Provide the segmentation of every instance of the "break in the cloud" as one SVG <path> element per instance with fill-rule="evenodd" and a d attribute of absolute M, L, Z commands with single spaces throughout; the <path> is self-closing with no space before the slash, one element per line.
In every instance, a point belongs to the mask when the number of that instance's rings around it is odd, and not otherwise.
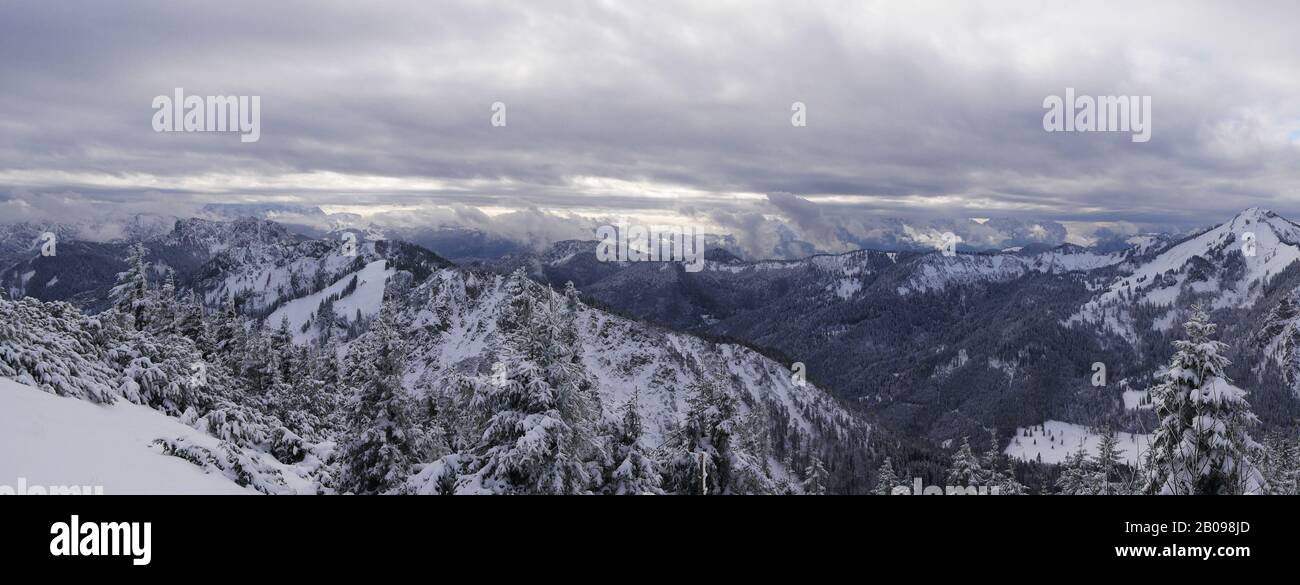
<path fill-rule="evenodd" d="M 361 211 L 399 222 L 453 210 L 453 220 L 562 236 L 549 218 L 629 217 L 697 222 L 731 232 L 758 256 L 788 249 L 844 250 L 905 225 L 921 234 L 949 223 L 999 246 L 1007 230 L 1026 230 L 1014 239 L 1080 240 L 1155 224 L 1189 225 L 1216 222 L 1247 206 L 1263 206 L 1296 216 L 1300 181 L 1300 40 L 1291 24 L 1300 20 L 1300 6 L 1288 1 L 1250 3 L 1132 2 L 1045 3 L 987 2 L 338 2 L 223 2 L 219 8 L 193 3 L 114 2 L 4 3 L 0 12 L 0 212 L 8 219 L 132 209 L 182 213 L 212 202 L 278 201 Z M 261 141 L 243 144 L 233 135 L 153 133 L 151 99 L 179 87 L 198 95 L 261 95 Z M 1090 95 L 1150 95 L 1153 106 L 1152 141 L 1133 144 L 1126 134 L 1044 133 L 1042 99 L 1068 87 Z M 790 126 L 790 103 L 806 103 L 808 127 Z M 506 103 L 508 126 L 490 126 L 490 104 Z"/>

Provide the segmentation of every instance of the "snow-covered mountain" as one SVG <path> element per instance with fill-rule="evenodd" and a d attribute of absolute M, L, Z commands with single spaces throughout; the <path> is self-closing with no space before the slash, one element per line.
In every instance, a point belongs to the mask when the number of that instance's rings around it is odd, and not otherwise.
<path fill-rule="evenodd" d="M 343 234 L 330 238 L 314 239 L 294 233 L 274 221 L 244 218 L 226 222 L 191 218 L 177 221 L 169 232 L 142 240 L 155 279 L 172 270 L 179 287 L 200 293 L 209 305 L 217 306 L 230 299 L 246 314 L 263 317 L 289 301 L 316 294 L 362 272 L 366 266 L 382 260 L 422 275 L 450 263 L 420 247 L 398 241 L 371 241 Z M 103 310 L 116 275 L 125 269 L 129 246 L 124 243 L 100 243 L 72 239 L 60 242 L 56 256 L 35 255 L 0 272 L 0 283 L 12 298 L 31 296 L 39 299 L 69 301 L 91 311 Z"/>
<path fill-rule="evenodd" d="M 418 246 L 351 229 L 309 238 L 268 220 L 182 220 L 170 232 L 144 241 L 152 288 L 159 289 L 165 267 L 208 313 L 190 343 L 239 388 L 186 416 L 184 410 L 140 400 L 228 441 L 228 417 L 263 417 L 258 438 L 232 443 L 249 462 L 274 452 L 296 461 L 264 464 L 258 491 L 290 492 L 335 481 L 327 445 L 342 424 L 324 411 L 283 425 L 303 442 L 271 441 L 295 391 L 266 372 L 276 363 L 317 363 L 330 346 L 344 356 L 373 347 L 376 326 L 405 341 L 402 388 L 430 414 L 437 445 L 411 471 L 416 492 L 512 492 L 492 457 L 473 446 L 484 431 L 482 416 L 501 405 L 500 365 L 560 359 L 574 387 L 588 388 L 592 404 L 552 417 L 545 409 L 515 413 L 548 429 L 559 420 L 575 434 L 569 440 L 590 442 L 634 403 L 638 418 L 635 456 L 673 462 L 681 475 L 680 436 L 699 419 L 701 395 L 724 401 L 737 443 L 726 459 L 746 474 L 745 490 L 781 491 L 800 481 L 814 461 L 827 466 L 834 490 L 862 490 L 860 465 L 879 465 L 883 453 L 949 449 L 967 435 L 977 443 L 1056 421 L 1095 439 L 1103 423 L 1137 437 L 1154 424 L 1152 408 L 1136 407 L 1166 361 L 1190 305 L 1210 308 L 1230 363 L 1224 373 L 1246 391 L 1267 428 L 1286 426 L 1300 409 L 1300 227 L 1268 211 L 1250 209 L 1220 225 L 1182 240 L 1151 235 L 1101 247 L 1026 245 L 996 253 L 859 251 L 791 260 L 746 261 L 723 249 L 709 249 L 700 273 L 674 263 L 596 261 L 594 242 L 564 241 L 537 253 L 516 253 L 463 269 Z M 47 355 L 9 349 L 10 377 L 82 398 L 127 397 L 124 379 L 144 387 L 143 358 L 179 373 L 188 353 L 143 352 L 127 333 L 95 334 L 116 329 L 58 304 L 38 311 L 33 304 L 19 320 L 63 331 L 68 341 Z M 0 274 L 11 296 L 72 302 L 93 314 L 109 307 L 108 290 L 127 265 L 130 245 L 76 241 L 62 242 L 58 258 L 34 258 Z M 219 474 L 235 473 L 215 452 L 175 447 Z M 561 321 L 517 322 L 521 305 Z M 606 471 L 598 448 L 574 457 Z M 551 331 L 543 342 L 518 337 L 532 330 Z M 521 362 L 518 353 L 529 342 L 540 353 Z M 1106 382 L 1093 385 L 1096 363 L 1105 364 Z M 579 299 L 555 292 L 573 281 Z M 1038 453 L 1024 445 L 1017 457 L 1036 460 Z M 234 414 L 254 395 L 254 413 Z M 235 341 L 218 343 L 211 331 L 223 331 Z M 571 473 L 590 481 L 604 472 Z"/>
<path fill-rule="evenodd" d="M 1135 267 L 1130 274 L 1113 282 L 1081 308 L 1073 320 L 1104 324 L 1107 328 L 1130 339 L 1136 335 L 1133 312 L 1135 307 L 1162 308 L 1168 312 L 1153 324 L 1156 329 L 1168 330 L 1178 321 L 1180 310 L 1192 301 L 1201 302 L 1213 309 L 1248 307 L 1259 299 L 1270 282 L 1300 258 L 1300 226 L 1267 210 L 1249 208 L 1223 224 L 1178 243 Z"/>
<path fill-rule="evenodd" d="M 28 257 L 38 255 L 43 234 L 47 232 L 54 233 L 58 239 L 73 239 L 77 234 L 75 227 L 66 225 L 39 225 L 28 221 L 18 223 L 0 223 L 0 271 Z"/>
<path fill-rule="evenodd" d="M 1295 269 L 1297 225 L 1265 210 L 1248 209 L 1219 226 L 1180 240 L 1154 233 L 1092 247 L 1025 245 L 995 253 L 881 252 L 868 250 L 794 260 L 751 262 L 711 249 L 703 272 L 691 273 L 672 263 L 597 263 L 591 242 L 564 242 L 540 253 L 510 256 L 490 265 L 503 272 L 523 267 L 539 280 L 556 284 L 572 280 L 592 302 L 650 321 L 747 343 L 808 365 L 810 375 L 837 395 L 864 405 L 886 427 L 910 426 L 939 444 L 966 433 L 1009 432 L 1055 419 L 1086 424 L 1125 419 L 1139 429 L 1148 415 L 1126 408 L 1126 395 L 1151 383 L 1192 303 L 1201 302 L 1212 308 L 1233 348 L 1234 376 L 1247 371 L 1270 401 L 1292 401 L 1290 388 L 1299 378 L 1300 325 L 1289 292 L 1300 285 Z M 1094 391 L 1089 378 L 1091 365 L 1105 362 L 1111 380 L 1125 380 Z M 1269 422 L 1287 419 L 1290 405 L 1262 413 Z M 1246 238 L 1253 245 L 1254 256 L 1242 253 Z M 1276 381 L 1286 375 L 1286 389 Z"/>
<path fill-rule="evenodd" d="M 600 262 L 595 258 L 595 242 L 563 241 L 541 252 L 510 255 L 482 265 L 503 273 L 524 267 L 536 279 L 558 285 L 570 280 L 595 300 L 642 317 L 679 327 L 694 328 L 711 327 L 731 314 L 790 295 L 804 297 L 798 301 L 810 305 L 843 304 L 862 297 L 896 296 L 940 292 L 953 287 L 1004 283 L 1034 274 L 1061 275 L 1098 272 L 1109 268 L 1116 273 L 1126 273 L 1144 258 L 1163 248 L 1163 243 L 1153 238 L 1137 240 L 1127 247 L 1109 252 L 1067 244 L 1052 247 L 1030 246 L 994 253 L 891 252 L 864 250 L 834 255 L 819 255 L 797 260 L 745 261 L 722 249 L 708 249 L 703 272 L 689 273 L 673 263 Z"/>
<path fill-rule="evenodd" d="M 43 233 L 53 233 L 59 242 L 78 240 L 93 242 L 124 243 L 142 241 L 162 235 L 171 230 L 178 218 L 171 216 L 148 214 L 134 214 L 124 217 L 108 216 L 92 221 L 52 222 L 0 222 L 0 271 L 19 261 L 28 259 L 39 254 Z"/>
<path fill-rule="evenodd" d="M 103 439 L 113 444 L 136 440 L 140 456 L 175 455 L 209 472 L 264 493 L 329 493 L 349 467 L 349 456 L 333 450 L 350 416 L 344 403 L 333 399 L 377 377 L 353 372 L 376 364 L 366 357 L 378 332 L 363 333 L 379 322 L 396 327 L 405 348 L 399 379 L 409 401 L 436 409 L 415 417 L 431 443 L 413 455 L 409 490 L 439 492 L 448 473 L 475 479 L 454 491 L 516 493 L 504 475 L 485 480 L 489 454 L 478 447 L 478 425 L 493 412 L 483 401 L 494 392 L 495 363 L 518 368 L 516 337 L 545 329 L 543 322 L 513 323 L 508 316 L 522 303 L 564 313 L 574 336 L 565 346 L 594 409 L 558 418 L 591 444 L 561 455 L 582 462 L 584 483 L 564 490 L 602 490 L 604 469 L 625 457 L 606 434 L 625 435 L 624 412 L 638 411 L 636 449 L 673 467 L 677 483 L 661 489 L 691 489 L 692 451 L 682 451 L 700 416 L 714 417 L 723 437 L 703 438 L 717 462 L 710 485 L 722 491 L 798 491 L 804 469 L 813 463 L 816 489 L 856 490 L 866 488 L 853 468 L 869 461 L 868 425 L 813 383 L 805 382 L 785 365 L 742 346 L 713 342 L 614 316 L 524 278 L 454 268 L 431 253 L 401 242 L 360 242 L 353 251 L 333 241 L 296 237 L 270 222 L 185 220 L 170 233 L 142 244 L 156 250 L 141 279 L 172 267 L 201 295 L 168 299 L 154 282 L 129 315 L 112 310 L 90 316 L 65 303 L 0 299 L 0 376 L 70 399 L 115 406 L 99 410 L 80 408 L 66 419 L 113 426 L 118 418 L 150 422 L 130 436 Z M 25 408 L 72 412 L 40 401 L 18 400 Z M 65 262 L 91 253 L 70 247 Z M 386 305 L 392 316 L 385 320 L 379 315 Z M 156 416 L 126 403 L 154 409 Z M 334 317 L 321 320 L 325 306 Z"/>
<path fill-rule="evenodd" d="M 949 256 L 934 253 L 928 254 L 917 260 L 905 285 L 898 287 L 897 292 L 901 295 L 920 292 L 939 291 L 951 286 L 985 282 L 999 282 L 1013 280 L 1031 273 L 1058 274 L 1090 271 L 1120 265 L 1136 255 L 1138 249 L 1130 248 L 1115 252 L 1103 253 L 1077 246 L 1066 244 L 1049 250 L 1035 253 L 1022 249 L 993 254 L 957 254 Z"/>
<path fill-rule="evenodd" d="M 577 340 L 584 366 L 594 379 L 607 415 L 612 416 L 634 396 L 645 421 L 645 444 L 649 447 L 661 446 L 680 424 L 680 413 L 687 411 L 688 388 L 702 378 L 710 379 L 738 398 L 743 413 L 759 415 L 773 434 L 799 444 L 840 445 L 848 449 L 864 447 L 865 426 L 815 384 L 796 381 L 788 365 L 776 362 L 742 346 L 715 342 L 642 324 L 580 304 L 576 305 Z M 453 388 L 458 377 L 488 377 L 504 350 L 497 322 L 511 300 L 507 290 L 508 276 L 449 269 L 439 271 L 408 294 L 409 341 L 417 348 L 411 360 L 419 365 L 406 374 L 416 388 Z M 526 294 L 536 297 L 539 302 L 559 300 L 560 293 L 529 281 Z"/>

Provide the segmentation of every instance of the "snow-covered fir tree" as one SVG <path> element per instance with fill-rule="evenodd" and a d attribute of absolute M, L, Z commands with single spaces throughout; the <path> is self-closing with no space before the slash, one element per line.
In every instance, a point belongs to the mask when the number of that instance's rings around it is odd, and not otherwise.
<path fill-rule="evenodd" d="M 798 476 L 798 470 L 795 465 L 791 455 L 791 451 L 788 450 L 782 460 L 782 467 L 787 473 L 777 482 L 776 493 L 782 495 L 793 495 L 798 493 L 797 483 L 801 480 Z"/>
<path fill-rule="evenodd" d="M 1015 470 L 1010 461 L 1008 461 L 1004 470 L 998 472 L 994 478 L 993 487 L 997 488 L 997 494 L 1002 495 L 1023 495 L 1027 493 L 1027 488 L 1016 479 Z"/>
<path fill-rule="evenodd" d="M 189 294 L 183 295 L 176 307 L 177 314 L 175 329 L 177 333 L 195 342 L 206 357 L 209 351 L 204 343 L 207 338 L 206 323 L 203 306 L 198 300 L 196 293 L 190 292 Z"/>
<path fill-rule="evenodd" d="M 130 316 L 133 326 L 143 329 L 148 323 L 147 318 L 152 309 L 153 295 L 148 284 L 148 264 L 145 260 L 147 251 L 142 243 L 136 243 L 129 248 L 127 263 L 127 270 L 117 275 L 117 282 L 109 294 L 114 306 L 121 314 Z"/>
<path fill-rule="evenodd" d="M 805 478 L 801 486 L 805 495 L 826 495 L 828 488 L 829 473 L 819 457 L 814 454 L 810 457 L 810 462 L 804 473 Z"/>
<path fill-rule="evenodd" d="M 1057 492 L 1063 495 L 1091 495 L 1089 480 L 1092 474 L 1092 462 L 1081 442 L 1077 449 L 1067 456 L 1061 467 L 1061 473 L 1056 482 Z"/>
<path fill-rule="evenodd" d="M 877 473 L 876 482 L 873 492 L 876 495 L 891 495 L 893 488 L 902 484 L 894 470 L 891 458 L 887 457 L 881 465 Z"/>
<path fill-rule="evenodd" d="M 946 477 L 947 484 L 953 486 L 978 486 L 985 485 L 987 474 L 980 462 L 978 457 L 973 453 L 968 437 L 963 437 L 961 445 L 953 455 Z"/>
<path fill-rule="evenodd" d="M 1268 486 L 1268 493 L 1276 495 L 1299 495 L 1300 484 L 1300 451 L 1295 442 L 1289 440 L 1280 433 L 1271 433 L 1264 442 L 1263 455 L 1260 468 Z"/>
<path fill-rule="evenodd" d="M 1123 465 L 1121 459 L 1124 451 L 1119 445 L 1118 435 L 1109 427 L 1102 430 L 1097 452 L 1092 462 L 1092 467 L 1085 480 L 1087 493 L 1098 495 L 1114 495 L 1125 492 L 1123 479 L 1120 475 Z"/>
<path fill-rule="evenodd" d="M 688 408 L 684 421 L 673 437 L 668 456 L 669 474 L 674 493 L 700 495 L 730 493 L 736 465 L 733 442 L 738 425 L 735 400 L 711 380 L 701 380 L 693 385 L 687 398 Z"/>
<path fill-rule="evenodd" d="M 615 428 L 613 439 L 613 459 L 615 465 L 605 492 L 617 495 L 631 495 L 662 494 L 662 480 L 657 464 L 640 445 L 643 430 L 641 417 L 637 408 L 638 393 L 634 392 L 622 409 L 622 416 Z"/>
<path fill-rule="evenodd" d="M 152 325 L 156 330 L 168 333 L 176 333 L 177 320 L 180 316 L 180 307 L 175 280 L 175 271 L 166 268 L 161 288 L 157 294 Z"/>
<path fill-rule="evenodd" d="M 402 491 L 411 472 L 412 465 L 421 460 L 424 454 L 426 438 L 416 424 L 411 397 L 402 386 L 405 352 L 392 304 L 386 304 L 369 333 L 358 340 L 350 350 L 347 372 L 344 377 L 345 385 L 352 393 L 347 406 L 347 425 L 339 443 L 342 462 L 338 483 L 340 491 L 364 494 L 389 493 Z"/>
<path fill-rule="evenodd" d="M 104 321 L 94 317 L 85 317 L 73 307 L 65 303 L 43 303 L 31 297 L 13 301 L 0 299 L 0 375 L 56 394 L 100 403 L 113 402 L 118 396 L 119 374 L 109 356 L 103 333 L 114 333 L 105 326 L 111 324 L 112 316 Z"/>
<path fill-rule="evenodd" d="M 988 486 L 991 494 L 994 487 L 999 495 L 1021 495 L 1025 493 L 1025 488 L 1016 478 L 1009 460 L 999 451 L 1000 443 L 996 435 L 992 435 L 990 439 L 990 448 L 984 454 L 981 460 L 981 464 L 984 471 L 984 478 L 981 484 Z"/>
<path fill-rule="evenodd" d="M 1186 339 L 1174 341 L 1176 352 L 1160 376 L 1161 381 L 1151 392 L 1159 424 L 1152 438 L 1152 474 L 1147 479 L 1146 492 L 1157 494 L 1236 494 L 1261 493 L 1265 488 L 1264 479 L 1255 463 L 1262 447 L 1251 438 L 1247 428 L 1258 422 L 1245 398 L 1246 392 L 1232 385 L 1223 372 L 1229 361 L 1222 354 L 1227 345 L 1211 338 L 1216 328 L 1201 307 L 1195 307 L 1189 320 L 1184 325 Z"/>
<path fill-rule="evenodd" d="M 559 309 L 564 303 L 538 301 L 528 287 L 535 286 L 521 269 L 506 279 L 503 290 L 510 302 L 497 323 L 503 339 L 498 359 L 503 376 L 493 375 L 488 382 L 478 384 L 472 407 L 485 417 L 476 451 L 479 467 L 460 489 L 470 492 L 553 494 L 586 493 L 593 487 L 590 471 L 578 453 L 591 448 L 592 388 L 578 359 L 571 314 Z"/>

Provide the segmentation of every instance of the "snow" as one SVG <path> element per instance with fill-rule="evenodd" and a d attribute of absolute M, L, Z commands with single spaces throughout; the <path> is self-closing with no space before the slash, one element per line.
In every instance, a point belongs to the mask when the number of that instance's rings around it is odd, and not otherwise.
<path fill-rule="evenodd" d="M 333 294 L 341 294 L 355 275 L 358 280 L 358 285 L 354 293 L 335 301 L 335 314 L 351 318 L 359 309 L 364 316 L 372 316 L 378 313 L 382 305 L 384 289 L 388 279 L 396 271 L 387 267 L 385 260 L 379 260 L 368 264 L 361 270 L 344 276 L 322 291 L 288 302 L 271 314 L 266 321 L 271 327 L 278 327 L 283 317 L 288 317 L 290 327 L 296 343 L 304 343 L 317 335 L 315 329 L 311 329 L 304 333 L 301 328 L 314 316 L 322 300 Z"/>
<path fill-rule="evenodd" d="M 1024 436 L 1025 428 L 1017 429 L 1012 441 L 1005 451 L 1007 456 L 1024 461 L 1037 461 L 1041 455 L 1041 461 L 1046 464 L 1060 464 L 1082 444 L 1090 456 L 1095 455 L 1101 436 L 1083 425 L 1049 420 L 1039 427 L 1031 427 L 1029 437 Z M 1150 435 L 1119 432 L 1117 436 L 1119 440 L 1119 447 L 1124 451 L 1119 458 L 1131 465 L 1138 464 L 1150 441 Z"/>
<path fill-rule="evenodd" d="M 940 379 L 946 378 L 954 372 L 964 366 L 969 362 L 969 356 L 966 349 L 962 348 L 958 352 L 949 362 L 937 367 L 932 375 L 933 378 Z"/>
<path fill-rule="evenodd" d="M 838 281 L 834 291 L 837 297 L 844 300 L 849 300 L 858 292 L 862 289 L 862 282 L 860 281 L 848 278 L 843 278 Z"/>
<path fill-rule="evenodd" d="M 566 263 L 572 259 L 577 256 L 578 252 L 571 252 L 559 258 L 550 261 L 547 263 L 551 266 L 558 266 Z"/>
<path fill-rule="evenodd" d="M 661 447 L 688 408 L 686 387 L 703 376 L 712 379 L 732 391 L 749 395 L 741 400 L 740 412 L 749 413 L 751 404 L 774 403 L 802 434 L 802 440 L 829 440 L 827 434 L 846 433 L 855 418 L 813 383 L 796 384 L 789 368 L 741 346 L 711 343 L 696 337 L 645 326 L 637 322 L 585 307 L 577 317 L 583 364 L 599 388 L 601 405 L 609 416 L 637 392 L 645 427 L 641 442 L 647 448 Z M 500 276 L 483 283 L 477 296 L 468 293 L 470 277 L 453 269 L 437 272 L 415 294 L 432 294 L 429 304 L 414 315 L 413 329 L 439 331 L 437 338 L 421 343 L 411 362 L 428 364 L 425 368 L 413 368 L 405 377 L 409 388 L 425 383 L 437 387 L 446 383 L 442 378 L 447 372 L 468 370 L 486 376 L 501 339 L 496 320 L 507 300 Z"/>
<path fill-rule="evenodd" d="M 180 458 L 163 455 L 151 442 L 157 438 L 181 439 L 215 450 L 218 440 L 148 407 L 120 401 L 112 405 L 100 405 L 72 398 L 61 397 L 0 377 L 0 485 L 16 486 L 20 477 L 29 485 L 58 486 L 103 486 L 103 494 L 257 494 L 254 490 L 239 486 L 220 474 L 210 474 Z"/>
<path fill-rule="evenodd" d="M 275 248 L 262 250 L 256 254 L 254 249 L 243 250 L 244 256 L 242 264 L 224 274 L 220 281 L 210 284 L 204 297 L 209 304 L 219 304 L 235 295 L 245 296 L 248 308 L 260 308 L 270 306 L 287 295 L 294 293 L 292 283 L 296 280 L 300 283 L 311 282 L 319 274 L 341 277 L 351 266 L 357 257 L 345 255 L 339 250 L 331 250 L 322 255 L 322 251 L 306 244 L 305 249 L 289 248 Z M 357 255 L 368 257 L 375 253 L 374 242 L 358 243 Z"/>
<path fill-rule="evenodd" d="M 1137 338 L 1131 328 L 1126 307 L 1133 304 L 1166 307 L 1172 306 L 1186 287 L 1194 292 L 1215 294 L 1212 307 L 1247 307 L 1261 292 L 1264 284 L 1300 258 L 1300 226 L 1266 210 L 1251 208 L 1240 213 L 1230 221 L 1171 247 L 1133 270 L 1129 275 L 1113 282 L 1107 290 L 1085 305 L 1068 322 L 1105 322 L 1114 317 L 1122 326 L 1115 331 L 1131 341 Z M 1236 283 L 1222 283 L 1218 277 L 1188 285 L 1188 264 L 1196 258 L 1210 259 L 1233 252 L 1244 264 L 1244 273 Z M 1165 330 L 1172 326 L 1170 314 L 1153 323 L 1154 329 Z M 1244 254 L 1247 232 L 1254 235 L 1254 254 Z M 1166 285 L 1161 282 L 1167 274 L 1171 280 Z M 1121 291 L 1128 291 L 1128 298 L 1121 298 Z"/>
<path fill-rule="evenodd" d="M 1133 410 L 1150 409 L 1154 407 L 1150 404 L 1141 405 L 1141 401 L 1147 396 L 1147 391 L 1143 390 L 1125 390 L 1122 396 L 1126 410 Z"/>
<path fill-rule="evenodd" d="M 1169 331 L 1175 327 L 1178 323 L 1177 319 L 1179 315 L 1177 309 L 1172 309 L 1164 315 L 1153 320 L 1152 329 L 1158 331 Z"/>
<path fill-rule="evenodd" d="M 944 256 L 937 252 L 927 254 L 918 264 L 918 268 L 908 280 L 906 286 L 898 288 L 898 294 L 904 295 L 916 292 L 941 291 L 950 286 L 982 282 L 995 282 L 1012 280 L 1033 272 L 1056 274 L 1093 270 L 1119 264 L 1125 260 L 1123 254 L 1101 254 L 1077 248 L 1063 247 L 1051 251 L 1029 256 L 1010 254 L 975 254 L 959 253 L 953 256 Z"/>

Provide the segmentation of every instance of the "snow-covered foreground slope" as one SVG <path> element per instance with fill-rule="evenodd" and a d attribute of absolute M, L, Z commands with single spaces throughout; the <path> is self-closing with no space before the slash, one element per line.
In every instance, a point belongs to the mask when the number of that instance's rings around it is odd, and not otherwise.
<path fill-rule="evenodd" d="M 217 474 L 236 485 L 248 486 L 262 493 L 318 493 L 318 487 L 310 477 L 319 473 L 333 443 L 306 441 L 233 384 L 223 364 L 206 362 L 190 338 L 126 328 L 115 311 L 87 317 L 66 303 L 44 303 L 30 298 L 17 301 L 0 300 L 0 374 L 9 386 L 60 398 L 59 402 L 42 401 L 43 396 L 10 396 L 0 413 L 4 442 L 0 449 L 13 464 L 24 461 L 14 454 L 34 453 L 53 468 L 39 467 L 34 470 L 61 469 L 64 462 L 101 461 L 118 463 L 117 447 L 158 445 L 155 454 Z M 113 429 L 135 434 L 98 436 L 87 431 Z M 47 438 L 57 450 L 49 453 L 36 449 Z M 49 422 L 41 418 L 52 408 L 56 413 Z M 169 485 L 159 485 L 158 491 L 168 493 Z M 145 466 L 135 471 L 147 475 L 150 468 Z"/>
<path fill-rule="evenodd" d="M 1005 451 L 1008 456 L 1025 461 L 1040 461 L 1046 464 L 1060 464 L 1072 453 L 1078 450 L 1081 444 L 1089 456 L 1095 456 L 1101 437 L 1086 426 L 1058 421 L 1047 421 L 1042 425 L 1028 429 L 1028 437 L 1024 428 L 1018 429 L 1013 439 Z M 1119 446 L 1123 451 L 1121 459 L 1131 465 L 1139 465 L 1142 455 L 1148 447 L 1151 436 L 1121 432 L 1116 434 L 1119 440 Z"/>
<path fill-rule="evenodd" d="M 153 409 L 123 401 L 108 406 L 55 395 L 0 377 L 0 484 L 17 486 L 19 478 L 24 478 L 27 486 L 102 486 L 104 494 L 256 494 L 255 490 L 240 486 L 221 474 L 209 473 L 185 460 L 163 454 L 154 439 L 178 439 L 215 450 L 220 441 Z"/>

